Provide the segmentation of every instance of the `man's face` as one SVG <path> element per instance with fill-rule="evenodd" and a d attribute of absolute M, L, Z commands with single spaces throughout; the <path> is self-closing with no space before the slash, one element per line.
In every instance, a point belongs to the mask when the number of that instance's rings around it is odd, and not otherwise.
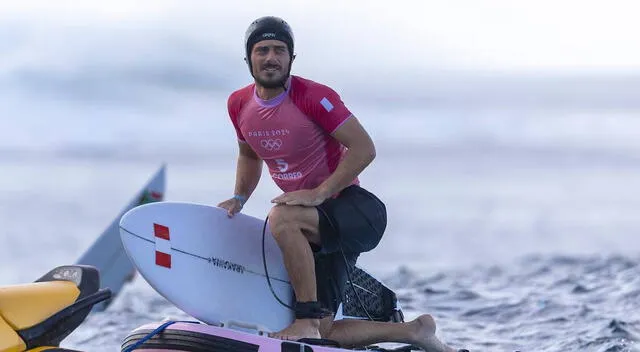
<path fill-rule="evenodd" d="M 251 52 L 251 62 L 253 74 L 258 84 L 266 88 L 273 88 L 282 87 L 286 81 L 291 63 L 291 57 L 287 46 L 284 42 L 277 40 L 263 40 L 255 44 Z"/>

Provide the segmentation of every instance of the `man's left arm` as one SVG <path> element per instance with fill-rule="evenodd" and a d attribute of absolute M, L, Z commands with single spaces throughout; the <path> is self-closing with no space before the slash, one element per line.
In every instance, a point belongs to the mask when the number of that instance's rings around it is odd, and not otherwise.
<path fill-rule="evenodd" d="M 375 145 L 367 132 L 355 116 L 351 116 L 331 135 L 347 148 L 346 153 L 331 176 L 318 186 L 316 190 L 321 198 L 327 199 L 351 184 L 356 177 L 373 161 L 376 155 Z"/>
<path fill-rule="evenodd" d="M 351 116 L 331 134 L 331 135 L 347 148 L 345 154 L 335 170 L 324 182 L 314 189 L 308 190 L 301 190 L 285 193 L 273 199 L 272 203 L 292 205 L 315 206 L 320 204 L 352 183 L 355 178 L 374 160 L 376 153 L 374 143 L 367 132 L 355 116 Z"/>
<path fill-rule="evenodd" d="M 375 157 L 376 153 L 373 141 L 358 120 L 345 105 L 337 92 L 325 85 L 316 84 L 309 87 L 302 99 L 299 99 L 299 106 L 303 112 L 347 149 L 333 173 L 321 184 L 315 188 L 288 192 L 273 199 L 273 203 L 293 205 L 315 206 L 320 204 L 351 184 L 354 180 L 372 161 Z"/>

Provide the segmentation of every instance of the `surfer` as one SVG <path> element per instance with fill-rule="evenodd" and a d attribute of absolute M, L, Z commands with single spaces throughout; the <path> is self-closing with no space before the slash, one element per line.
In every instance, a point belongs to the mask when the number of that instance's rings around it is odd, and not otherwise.
<path fill-rule="evenodd" d="M 327 86 L 290 73 L 294 58 L 294 37 L 290 27 L 282 18 L 266 16 L 251 23 L 245 34 L 245 60 L 255 82 L 233 92 L 228 99 L 228 111 L 237 136 L 239 148 L 234 196 L 217 205 L 227 210 L 230 217 L 241 210 L 257 186 L 260 179 L 263 162 L 267 164 L 271 177 L 283 193 L 272 200 L 274 205 L 268 216 L 270 229 L 282 253 L 296 298 L 294 323 L 271 337 L 292 340 L 303 338 L 323 338 L 336 341 L 345 347 L 356 347 L 382 342 L 413 343 L 428 351 L 454 351 L 436 338 L 434 318 L 426 314 L 406 323 L 395 323 L 349 320 L 333 321 L 333 314 L 339 306 L 347 279 L 347 270 L 352 270 L 360 253 L 369 251 L 377 246 L 385 230 L 387 221 L 385 204 L 375 195 L 360 185 L 359 174 L 374 160 L 376 153 L 374 144 L 366 130 L 344 104 L 337 92 Z"/>

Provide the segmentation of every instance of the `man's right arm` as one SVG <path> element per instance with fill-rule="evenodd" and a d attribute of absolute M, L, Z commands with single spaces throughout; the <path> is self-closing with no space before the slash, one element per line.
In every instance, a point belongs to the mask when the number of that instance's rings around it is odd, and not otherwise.
<path fill-rule="evenodd" d="M 234 194 L 242 196 L 246 199 L 249 198 L 257 186 L 261 177 L 263 161 L 260 158 L 253 150 L 247 142 L 238 141 L 239 149 L 239 153 L 237 162 L 236 179 Z"/>

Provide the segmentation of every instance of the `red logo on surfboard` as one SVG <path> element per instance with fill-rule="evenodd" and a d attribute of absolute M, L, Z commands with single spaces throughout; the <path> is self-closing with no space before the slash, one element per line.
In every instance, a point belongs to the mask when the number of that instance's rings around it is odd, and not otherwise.
<path fill-rule="evenodd" d="M 155 247 L 155 261 L 156 265 L 161 266 L 167 268 L 171 268 L 171 253 L 170 232 L 168 227 L 166 226 L 154 223 Z"/>

